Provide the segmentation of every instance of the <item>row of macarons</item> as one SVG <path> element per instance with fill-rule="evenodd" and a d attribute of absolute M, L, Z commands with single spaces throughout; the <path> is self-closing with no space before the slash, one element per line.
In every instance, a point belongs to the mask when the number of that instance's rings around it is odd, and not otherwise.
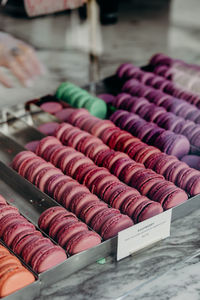
<path fill-rule="evenodd" d="M 199 158 L 199 157 L 195 155 L 187 155 L 183 157 L 183 161 L 185 161 L 190 166 L 196 168 L 198 171 L 200 163 Z M 187 132 L 192 131 L 190 130 L 193 126 L 192 122 L 183 121 L 183 120 L 179 118 L 178 122 L 177 127 L 176 125 L 178 131 L 176 132 L 181 132 L 178 129 L 183 129 L 182 132 L 186 131 Z M 176 124 L 177 122 L 176 117 L 168 112 L 168 117 L 165 123 L 166 127 L 166 129 L 172 128 L 172 120 L 174 120 L 174 124 Z M 116 101 L 116 97 L 115 97 L 111 95 L 102 95 L 103 99 L 108 101 L 106 102 L 110 103 L 114 103 Z M 59 117 L 61 121 L 66 121 L 68 117 L 68 113 L 69 109 L 64 109 Z M 163 98 L 163 93 L 156 90 L 152 92 L 155 93 L 155 91 L 159 97 L 159 93 L 161 93 L 161 99 L 162 97 L 164 101 L 165 100 L 167 106 L 169 105 L 170 99 L 167 95 L 166 96 L 165 94 Z M 41 125 L 41 130 L 43 130 L 48 134 L 50 134 L 49 129 L 50 128 L 47 124 L 47 127 L 45 124 Z M 128 100 L 125 100 L 125 106 L 129 103 Z M 118 104 L 120 104 L 121 100 L 121 95 L 119 95 L 120 100 L 119 100 Z M 138 100 L 137 99 L 136 106 L 138 102 L 139 107 L 140 105 L 140 101 Z M 198 143 L 198 138 L 197 140 L 194 136 L 195 143 Z M 157 109 L 156 107 L 152 108 L 156 111 Z M 192 130 L 193 133 L 196 133 L 195 129 L 194 131 Z M 56 101 L 52 106 L 56 105 Z M 151 98 L 154 99 L 154 97 Z M 130 97 L 129 95 L 128 98 Z M 176 100 L 175 98 L 174 101 Z M 192 108 L 194 107 L 193 105 Z"/>
<path fill-rule="evenodd" d="M 131 94 L 138 97 L 142 97 L 147 99 L 150 102 L 158 106 L 162 107 L 167 111 L 174 114 L 175 115 L 184 119 L 192 121 L 197 124 L 199 124 L 200 122 L 200 114 L 199 109 L 195 106 L 186 102 L 185 100 L 179 99 L 166 94 L 162 91 L 146 85 L 142 82 L 135 76 L 134 77 L 127 80 L 126 81 L 127 83 L 123 85 L 122 89 L 125 91 L 131 91 Z"/>
<path fill-rule="evenodd" d="M 149 93 L 145 94 L 142 86 L 144 86 L 134 79 L 130 79 L 123 85 L 122 90 L 124 93 L 118 95 L 121 100 L 121 104 L 119 99 L 118 102 L 119 104 L 116 103 L 116 105 L 123 107 L 127 110 L 127 104 L 128 100 L 123 100 L 124 96 L 127 99 L 128 96 L 123 94 L 129 94 L 130 103 L 133 103 L 128 108 L 129 111 L 132 111 L 136 108 L 141 117 L 145 118 L 148 121 L 154 122 L 159 126 L 167 130 L 170 130 L 177 134 L 181 134 L 185 136 L 189 140 L 191 145 L 196 147 L 196 149 L 200 147 L 199 139 L 200 133 L 200 125 L 195 123 L 190 120 L 185 120 L 183 117 L 177 116 L 172 112 L 167 111 L 168 104 L 169 106 L 174 102 L 169 99 L 161 97 L 156 98 L 156 93 L 160 91 L 158 91 L 153 95 Z M 184 114 L 188 112 L 192 120 L 195 116 L 199 115 L 199 111 L 194 113 L 183 106 L 182 108 L 184 112 Z M 116 97 L 113 99 L 113 105 L 115 105 Z M 160 104 L 164 106 L 161 109 Z M 149 89 L 146 86 L 145 89 Z M 161 102 L 159 99 L 162 99 Z M 160 101 L 155 100 L 157 99 Z"/>
<path fill-rule="evenodd" d="M 2 298 L 11 294 L 15 292 L 20 289 L 21 289 L 35 281 L 35 277 L 34 276 L 28 269 L 24 267 L 18 258 L 12 254 L 10 252 L 5 246 L 0 243 L 0 298 Z"/>
<path fill-rule="evenodd" d="M 128 152 L 130 156 L 134 151 L 140 162 L 137 163 L 127 155 L 121 152 L 112 150 L 104 144 L 102 140 L 86 132 L 66 123 L 62 124 L 57 124 L 55 135 L 64 144 L 70 147 L 55 146 L 53 146 L 57 142 L 52 139 L 45 138 L 44 141 L 49 141 L 49 151 L 44 152 L 43 158 L 52 163 L 57 167 L 62 169 L 63 172 L 82 183 L 86 184 L 91 191 L 96 193 L 101 198 L 115 208 L 120 208 L 122 212 L 132 216 L 129 212 L 125 210 L 126 204 L 125 200 L 127 196 L 133 196 L 136 191 L 130 189 L 124 184 L 116 182 L 116 177 L 125 183 L 139 191 L 142 195 L 147 197 L 162 204 L 163 208 L 167 209 L 177 205 L 187 200 L 187 195 L 183 190 L 178 188 L 170 182 L 165 180 L 163 176 L 150 169 L 146 169 L 142 163 L 142 160 L 153 154 L 162 154 L 159 150 L 154 147 L 147 146 L 138 139 L 133 139 L 129 133 L 122 132 L 123 138 L 131 139 L 131 143 Z M 117 141 L 117 135 L 111 129 L 117 129 L 118 139 L 120 136 L 120 130 L 108 121 L 107 124 L 111 126 L 106 129 L 104 120 L 103 127 L 98 125 L 98 132 L 108 133 L 102 136 L 103 140 L 112 146 L 113 142 Z M 86 178 L 92 175 L 96 179 L 92 185 L 83 178 L 81 171 L 88 172 Z M 88 118 L 86 111 L 85 119 L 88 119 L 86 123 L 88 126 L 96 124 L 97 121 L 95 117 Z M 36 147 L 36 153 L 41 155 L 41 152 Z M 55 127 L 55 123 L 46 125 Z M 108 191 L 103 195 L 104 188 Z M 69 156 L 65 158 L 64 152 Z M 71 151 L 74 147 L 77 151 Z M 100 167 L 94 167 L 94 163 Z M 136 198 L 140 198 L 136 192 Z M 107 168 L 109 172 L 102 168 Z M 113 190 L 112 184 L 116 188 Z M 135 223 L 137 219 L 133 217 Z M 92 161 L 86 159 L 89 157 Z M 182 163 L 183 167 L 187 165 Z M 166 188 L 168 192 L 165 194 Z M 115 175 L 114 177 L 110 173 Z M 52 149 L 50 146 L 52 144 Z"/>
<path fill-rule="evenodd" d="M 9 251 L 7 247 L 4 246 L 1 241 L 0 246 L 0 298 L 7 296 L 24 287 L 34 282 L 35 281 L 35 277 L 32 272 L 29 271 L 22 263 L 18 258 L 18 257 L 14 255 Z M 0 195 L 0 210 L 7 205 L 6 201 L 4 197 Z"/>
<path fill-rule="evenodd" d="M 106 117 L 107 113 L 107 107 L 104 101 L 101 99 L 92 95 L 85 90 L 84 90 L 77 86 L 69 82 L 63 82 L 58 88 L 56 93 L 56 97 L 64 102 L 69 105 L 76 108 L 84 108 L 88 110 L 91 114 L 103 119 Z M 55 114 L 58 117 L 62 117 L 63 113 L 63 105 L 60 103 L 53 103 L 49 102 L 45 103 L 45 102 L 41 104 L 41 107 L 44 111 Z"/>
<path fill-rule="evenodd" d="M 113 122 L 102 120 L 90 115 L 86 110 L 69 109 L 68 114 L 66 111 L 66 116 L 65 120 L 69 123 L 81 129 L 86 131 L 95 136 L 100 138 L 106 144 L 111 148 L 125 153 L 137 162 L 144 164 L 146 168 L 152 169 L 158 173 L 164 176 L 168 180 L 173 182 L 180 187 L 187 191 L 192 196 L 200 193 L 200 187 L 199 183 L 200 173 L 184 163 L 179 161 L 175 156 L 171 156 L 160 152 L 155 154 L 155 148 L 144 143 L 140 140 L 134 137 L 129 133 L 121 129 L 113 124 Z"/>
<path fill-rule="evenodd" d="M 117 71 L 117 76 L 123 80 L 123 79 L 127 80 L 127 78 L 135 78 L 139 81 L 146 85 L 147 87 L 151 87 L 159 90 L 164 92 L 164 93 L 174 97 L 182 99 L 191 104 L 195 105 L 196 107 L 200 107 L 200 96 L 196 93 L 187 90 L 183 87 L 179 88 L 181 86 L 161 76 L 151 72 L 146 72 L 135 66 L 131 64 L 125 63 L 120 66 Z"/>
<path fill-rule="evenodd" d="M 48 142 L 50 151 L 47 150 L 42 156 L 45 160 L 49 161 L 69 176 L 73 177 L 82 184 L 86 184 L 91 191 L 96 193 L 100 198 L 109 203 L 112 207 L 121 209 L 123 213 L 133 216 L 123 208 L 126 202 L 122 205 L 127 196 L 135 193 L 139 197 L 134 188 L 144 196 L 146 196 L 152 200 L 161 203 L 164 209 L 168 209 L 181 203 L 187 200 L 187 194 L 182 190 L 167 180 L 161 175 L 150 169 L 146 169 L 142 163 L 144 159 L 153 154 L 161 154 L 160 150 L 154 147 L 147 146 L 136 138 L 132 138 L 130 134 L 122 132 L 122 137 L 131 138 L 131 144 L 127 142 L 128 149 L 128 153 L 131 157 L 134 153 L 141 162 L 136 162 L 124 153 L 112 150 L 108 146 L 112 147 L 113 143 L 120 137 L 120 130 L 109 121 L 104 121 L 103 126 L 98 126 L 97 134 L 102 132 L 102 140 L 82 130 L 67 123 L 57 124 L 53 123 L 45 124 L 45 130 L 49 124 L 49 132 L 57 126 L 54 134 L 62 143 L 69 147 L 63 147 L 60 145 L 54 146 L 56 140 L 48 138 L 42 140 Z M 91 125 L 96 125 L 97 121 L 95 117 L 88 118 L 86 111 L 85 118 L 85 129 L 89 126 L 92 130 Z M 86 178 L 94 174 L 97 178 L 92 185 L 81 176 L 83 171 L 88 173 Z M 32 143 L 28 145 L 29 150 L 37 151 L 35 153 L 41 155 L 40 146 L 33 150 Z M 115 198 L 113 189 L 113 194 L 108 194 L 113 185 L 109 186 L 113 181 L 115 188 Z M 106 195 L 102 194 L 104 183 L 107 190 Z M 116 183 L 116 176 L 122 182 Z M 123 182 L 130 186 L 134 189 L 131 189 L 122 183 Z M 168 188 L 168 194 L 163 193 Z M 104 128 L 107 123 L 108 129 Z M 107 146 L 102 142 L 109 143 Z M 117 196 L 117 192 L 122 194 Z M 183 167 L 187 165 L 182 163 Z M 135 216 L 133 221 L 136 222 Z M 117 132 L 112 131 L 117 129 Z M 125 192 L 121 193 L 122 189 Z M 72 147 L 78 151 L 73 150 Z M 65 151 L 67 156 L 65 157 Z M 157 193 L 159 187 L 159 193 Z"/>
<path fill-rule="evenodd" d="M 174 115 L 174 120 L 179 120 L 188 119 L 193 122 L 193 121 L 199 123 L 198 119 L 195 118 L 200 115 L 200 111 L 192 105 L 189 107 L 185 107 L 189 105 L 184 102 L 178 105 L 177 106 L 177 101 L 181 101 L 181 100 L 165 96 L 163 98 L 159 91 L 155 91 L 146 94 L 142 92 L 143 85 L 138 82 L 134 79 L 129 81 L 124 85 L 124 89 L 128 91 L 130 87 L 134 89 L 137 87 L 137 92 L 132 91 L 134 96 L 129 93 L 121 93 L 116 96 L 117 97 L 113 96 L 111 104 L 118 108 L 122 108 L 131 112 L 135 112 L 144 104 L 149 104 L 149 115 L 147 116 L 147 120 L 154 123 L 154 119 L 158 116 L 156 115 L 160 113 L 170 116 Z M 102 97 L 109 97 L 105 93 Z M 182 118 L 177 118 L 176 116 L 180 117 Z M 171 128 L 166 128 L 169 129 Z"/>
<path fill-rule="evenodd" d="M 64 261 L 67 257 L 65 251 L 59 246 L 55 244 L 48 238 L 42 235 L 40 231 L 36 229 L 36 227 L 23 216 L 22 216 L 17 208 L 8 204 L 1 196 L 0 207 L 0 237 L 8 247 L 10 247 L 14 253 L 23 259 L 25 263 L 31 267 L 36 273 L 41 273 Z"/>
<path fill-rule="evenodd" d="M 153 56 L 149 62 L 149 67 L 154 73 L 174 82 L 182 86 L 184 89 L 199 93 L 200 75 L 200 69 L 199 65 L 193 64 L 189 64 L 181 60 L 172 58 L 164 54 L 159 53 L 154 55 Z"/>
<path fill-rule="evenodd" d="M 102 167 L 106 168 L 111 173 L 128 185 L 138 190 L 143 195 L 147 196 L 152 200 L 160 203 L 164 209 L 167 209 L 177 205 L 187 200 L 187 196 L 185 192 L 175 186 L 170 182 L 165 180 L 163 176 L 150 169 L 146 169 L 143 164 L 137 163 L 127 155 L 121 152 L 115 151 L 111 149 L 103 143 L 108 141 L 112 144 L 115 140 L 112 129 L 110 134 L 108 129 L 103 130 L 101 136 L 102 140 L 86 132 L 68 124 L 64 123 L 58 126 L 55 135 L 64 145 L 71 146 L 91 159 L 100 168 L 96 168 L 97 172 Z M 139 150 L 144 150 L 144 145 L 141 145 L 139 140 L 132 138 L 132 152 Z M 93 126 L 97 124 L 95 117 L 86 121 L 87 127 L 92 129 Z M 151 153 L 161 153 L 158 149 L 151 147 Z M 163 198 L 163 193 L 164 189 L 168 189 L 168 193 Z M 159 193 L 155 193 L 158 191 L 158 185 L 160 185 Z M 121 198 L 119 195 L 118 199 L 119 203 Z M 110 202 L 111 207 L 114 202 Z M 86 114 L 84 118 L 87 118 Z M 168 199 L 170 194 L 170 200 Z"/>
<path fill-rule="evenodd" d="M 190 150 L 194 153 L 198 152 L 200 146 L 199 142 L 200 126 L 192 121 L 194 118 L 198 123 L 199 110 L 183 101 L 179 103 L 176 102 L 180 100 L 168 96 L 157 90 L 155 90 L 142 84 L 135 80 L 130 80 L 124 85 L 123 89 L 126 93 L 122 93 L 115 97 L 111 95 L 99 95 L 106 103 L 108 98 L 113 100 L 108 103 L 115 106 L 138 114 L 149 122 L 155 122 L 160 127 L 174 132 L 174 134 L 168 132 L 167 135 L 172 135 L 172 139 L 174 140 L 176 134 L 185 136 L 185 140 L 183 137 L 177 136 L 178 143 L 184 143 L 184 152 L 182 156 L 188 155 L 188 142 L 186 138 L 190 141 L 191 146 Z M 42 103 L 41 108 L 48 112 L 55 114 L 58 119 L 65 121 L 68 109 L 62 107 L 61 103 L 52 102 Z M 166 150 L 165 145 L 160 144 L 161 150 L 167 153 L 177 155 L 173 152 L 173 148 L 172 146 Z M 182 119 L 174 114 L 179 114 L 185 117 L 191 119 L 191 121 Z M 134 96 L 129 95 L 127 92 L 132 93 Z M 148 100 L 144 98 L 139 96 L 144 96 L 148 98 Z M 164 138 L 163 144 L 166 142 L 166 138 Z M 161 105 L 164 107 L 157 107 L 157 105 Z M 156 127 L 151 124 L 149 127 Z M 140 131 L 138 135 L 142 134 Z M 153 101 L 155 103 L 149 103 Z M 172 143 L 176 144 L 175 141 Z"/>
<path fill-rule="evenodd" d="M 21 151 L 14 159 L 12 165 L 15 170 L 22 176 L 38 187 L 41 191 L 45 192 L 56 200 L 60 204 L 72 212 L 92 229 L 99 233 L 99 235 L 91 230 L 81 237 L 81 240 L 88 240 L 88 244 L 91 244 L 93 240 L 97 245 L 101 241 L 101 237 L 105 240 L 117 235 L 119 231 L 124 229 L 133 225 L 132 219 L 128 216 L 120 213 L 118 209 L 111 208 L 107 203 L 100 201 L 98 197 L 90 192 L 86 186 L 79 183 L 71 177 L 63 174 L 60 169 L 57 168 L 53 165 L 34 153 L 29 151 Z M 60 143 L 57 139 L 57 146 L 56 143 L 56 138 L 48 137 L 40 141 L 39 148 L 39 152 L 41 156 L 45 156 L 46 160 L 50 155 L 50 153 L 57 154 L 52 152 Z M 68 150 L 64 155 L 67 161 L 69 152 Z M 54 154 L 54 160 L 59 159 L 60 154 L 59 152 L 57 158 Z M 86 173 L 84 169 L 82 170 L 83 176 Z M 54 146 L 52 148 L 52 141 Z M 158 211 L 162 211 L 162 207 L 161 209 Z M 101 219 L 99 216 L 101 213 Z"/>
<path fill-rule="evenodd" d="M 162 108 L 156 107 L 150 107 L 154 104 L 149 104 L 145 99 L 141 98 L 135 99 L 131 97 L 127 94 L 120 94 L 116 97 L 119 99 L 123 98 L 120 105 L 119 110 L 115 113 L 123 115 L 120 121 L 120 124 L 115 124 L 125 130 L 131 133 L 132 135 L 137 137 L 144 142 L 150 145 L 152 145 L 158 148 L 163 152 L 172 155 L 176 156 L 177 158 L 181 158 L 189 153 L 190 149 L 190 144 L 187 138 L 183 135 L 174 133 L 170 130 L 166 130 L 158 125 L 161 125 L 167 123 L 163 113 Z M 126 109 L 125 102 L 128 98 L 133 105 L 133 110 L 136 113 L 129 112 L 130 110 L 125 111 L 120 109 Z M 153 121 L 154 119 L 155 123 L 148 121 Z"/>
<path fill-rule="evenodd" d="M 86 186 L 90 191 L 112 207 L 131 217 L 135 223 L 142 221 L 152 216 L 152 209 L 156 214 L 163 211 L 163 210 L 160 204 L 150 200 L 146 197 L 142 196 L 136 189 L 129 187 L 114 176 L 104 167 L 98 167 L 90 158 L 91 158 L 100 154 L 97 152 L 104 150 L 111 150 L 99 140 L 96 139 L 99 144 L 93 144 L 93 139 L 87 134 L 77 129 L 74 136 L 78 145 L 78 136 L 80 140 L 87 138 L 86 143 L 87 144 L 81 143 L 82 149 L 87 149 L 90 159 L 81 153 L 70 147 L 63 146 L 58 140 L 52 137 L 46 137 L 40 141 L 36 149 L 36 154 L 42 156 L 45 160 L 50 162 L 55 166 L 61 169 L 68 176 L 72 177 L 82 185 L 83 192 Z M 77 199 L 72 201 L 72 203 L 69 207 L 69 209 L 75 212 L 83 221 L 87 221 L 84 217 L 84 210 L 81 205 L 85 205 L 86 199 L 80 195 L 78 195 Z M 73 135 L 73 126 L 66 124 L 61 124 L 58 129 L 56 135 L 62 139 L 63 133 L 66 137 L 67 132 L 72 131 L 72 135 Z M 112 167 L 114 160 L 121 158 L 127 158 L 131 162 L 129 158 L 121 153 L 116 153 L 119 157 L 112 157 L 112 162 L 107 159 L 108 166 Z M 136 167 L 144 172 L 144 166 L 135 163 L 135 171 Z M 125 181 L 130 177 L 130 171 L 129 174 L 124 170 Z M 95 230 L 95 225 L 96 221 L 92 221 L 88 224 Z M 55 198 L 59 198 L 55 192 L 52 196 Z M 71 141 L 73 143 L 73 138 L 72 136 Z"/>

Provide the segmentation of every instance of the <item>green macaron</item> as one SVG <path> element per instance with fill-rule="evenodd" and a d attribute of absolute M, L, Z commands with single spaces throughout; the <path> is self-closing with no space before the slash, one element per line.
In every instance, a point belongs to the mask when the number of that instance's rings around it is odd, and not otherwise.
<path fill-rule="evenodd" d="M 69 88 L 71 85 L 71 83 L 69 82 L 62 82 L 64 83 L 60 84 L 56 92 L 56 96 L 58 99 L 62 99 L 62 96 L 65 90 Z"/>
<path fill-rule="evenodd" d="M 99 98 L 93 96 L 86 91 L 75 85 L 69 82 L 63 82 L 58 88 L 56 92 L 56 97 L 66 102 L 73 107 L 80 108 L 84 108 L 88 110 L 91 114 L 102 119 L 106 118 L 107 110 L 107 106 L 105 102 Z"/>
<path fill-rule="evenodd" d="M 92 97 L 91 95 L 91 98 L 85 103 L 84 108 L 88 110 L 90 113 L 91 114 L 99 118 L 104 119 L 105 119 L 107 112 L 107 108 L 106 103 L 102 100 L 96 97 Z"/>

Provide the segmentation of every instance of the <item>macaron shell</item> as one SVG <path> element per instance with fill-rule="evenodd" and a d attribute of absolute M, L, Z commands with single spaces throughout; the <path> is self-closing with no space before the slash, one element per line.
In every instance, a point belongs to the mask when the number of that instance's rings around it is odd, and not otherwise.
<path fill-rule="evenodd" d="M 0 204 L 7 204 L 6 200 L 1 194 L 0 197 Z"/>
<path fill-rule="evenodd" d="M 37 129 L 41 132 L 46 135 L 51 135 L 52 137 L 55 133 L 59 125 L 59 123 L 55 122 L 49 122 L 47 123 L 41 124 Z"/>
<path fill-rule="evenodd" d="M 17 255 L 21 255 L 22 252 L 26 244 L 30 242 L 31 240 L 31 242 L 39 238 L 41 238 L 41 234 L 40 236 L 38 235 L 34 232 L 31 235 L 31 233 L 27 235 L 26 235 L 18 242 L 13 250 L 16 250 L 14 251 Z"/>
<path fill-rule="evenodd" d="M 87 203 L 82 209 L 80 215 L 80 219 L 84 221 L 86 224 L 90 225 L 90 222 L 94 216 L 96 214 L 102 210 L 106 207 L 107 207 L 106 203 L 102 201 L 94 201 L 96 202 Z"/>
<path fill-rule="evenodd" d="M 94 195 L 90 193 L 83 193 L 79 192 L 81 193 L 76 194 L 73 198 L 70 205 L 70 209 L 73 213 L 74 212 L 78 218 L 83 208 L 86 204 L 86 203 L 90 203 L 96 201 L 98 201 L 98 198 Z"/>
<path fill-rule="evenodd" d="M 76 220 L 76 216 L 73 214 L 69 212 L 64 208 L 59 206 L 54 206 L 56 207 L 52 207 L 44 211 L 40 216 L 38 220 L 38 226 L 44 231 L 48 231 L 50 224 L 53 219 L 54 218 L 61 213 L 69 215 L 75 218 Z"/>
<path fill-rule="evenodd" d="M 102 236 L 104 240 L 106 240 L 113 237 L 117 235 L 118 232 L 123 230 L 133 225 L 133 221 L 127 216 L 120 214 L 118 215 L 116 215 L 108 219 L 105 222 L 101 228 L 101 236 Z"/>
<path fill-rule="evenodd" d="M 163 212 L 163 210 L 162 206 L 158 203 L 152 201 L 148 201 L 148 200 L 139 205 L 136 209 L 133 215 L 134 222 L 136 223 L 141 222 L 150 218 L 154 216 Z"/>
<path fill-rule="evenodd" d="M 91 231 L 84 231 L 79 233 L 78 233 L 72 237 L 66 246 L 66 251 L 71 255 L 84 251 L 95 246 L 96 246 L 101 243 L 101 238 L 98 234 Z"/>
<path fill-rule="evenodd" d="M 77 233 L 87 230 L 87 225 L 82 222 L 75 222 L 77 223 L 73 223 L 66 225 L 64 225 L 59 231 L 57 235 L 58 244 L 62 247 L 66 247 L 65 246 L 70 239 Z"/>
<path fill-rule="evenodd" d="M 24 147 L 29 151 L 35 152 L 38 145 L 40 141 L 38 140 L 34 140 L 36 141 L 32 141 L 26 144 Z"/>
<path fill-rule="evenodd" d="M 0 237 L 2 237 L 4 233 L 7 229 L 7 227 L 11 224 L 15 223 L 24 222 L 25 219 L 19 214 L 15 215 L 17 214 L 10 213 L 12 214 L 9 214 L 5 216 L 0 219 Z"/>
<path fill-rule="evenodd" d="M 52 246 L 52 248 L 40 250 L 38 253 L 37 257 L 33 259 L 31 263 L 33 268 L 37 273 L 41 273 L 59 264 L 67 259 L 66 253 L 65 252 L 60 246 Z"/>
<path fill-rule="evenodd" d="M 194 196 L 195 195 L 199 194 L 200 192 L 200 176 L 198 175 L 195 176 L 189 179 L 189 181 L 187 183 L 186 188 L 190 195 Z"/>
<path fill-rule="evenodd" d="M 21 263 L 18 258 L 13 255 L 12 256 L 9 252 L 8 255 L 1 257 L 0 258 L 0 267 L 2 267 L 6 265 L 11 263 L 21 266 Z"/>
<path fill-rule="evenodd" d="M 16 235 L 11 245 L 11 247 L 14 253 L 16 252 L 16 248 L 18 244 L 18 242 L 19 244 L 21 240 L 27 236 L 34 235 L 32 236 L 39 235 L 37 236 L 42 237 L 42 233 L 39 231 L 38 230 L 32 231 L 32 229 L 30 229 L 23 231 Z"/>
<path fill-rule="evenodd" d="M 27 157 L 33 157 L 33 155 L 36 155 L 31 151 L 23 151 L 19 153 L 14 157 L 14 158 L 11 165 L 12 165 L 13 169 L 17 171 L 18 171 L 18 169 L 22 161 Z"/>
<path fill-rule="evenodd" d="M 35 180 L 35 185 L 43 192 L 45 191 L 46 185 L 47 182 L 50 177 L 54 175 L 61 174 L 62 176 L 62 172 L 59 169 L 55 168 L 52 165 L 52 168 L 47 168 L 47 169 L 45 168 L 38 173 Z"/>
<path fill-rule="evenodd" d="M 14 224 L 14 223 L 9 225 L 3 235 L 3 239 L 8 246 L 10 246 L 12 243 L 16 235 L 17 234 L 27 229 L 33 229 L 33 231 L 35 230 L 35 226 L 29 222 L 23 223 L 19 222 Z"/>
<path fill-rule="evenodd" d="M 181 204 L 187 201 L 188 199 L 188 197 L 186 193 L 182 190 L 177 188 L 177 190 L 171 193 L 169 193 L 169 194 L 162 205 L 165 211 L 166 210 L 172 208 Z"/>
<path fill-rule="evenodd" d="M 2 227 L 4 219 L 6 222 L 6 219 L 11 219 L 9 220 L 14 221 L 15 216 L 17 218 L 19 218 L 19 216 L 21 220 L 21 216 L 19 213 L 18 209 L 16 207 L 9 205 L 4 205 L 0 206 L 0 218 L 1 222 L 0 233 L 0 237 L 3 233 Z"/>
<path fill-rule="evenodd" d="M 53 114 L 57 113 L 58 111 L 62 110 L 62 105 L 60 103 L 51 101 L 52 102 L 46 102 L 40 105 L 40 108 L 46 112 Z"/>
<path fill-rule="evenodd" d="M 132 219 L 133 217 L 133 215 L 137 207 L 142 203 L 147 200 L 150 200 L 147 197 L 143 196 L 134 195 L 134 196 L 127 197 L 123 203 L 121 209 L 122 213 L 126 214 L 127 215 Z"/>
<path fill-rule="evenodd" d="M 44 248 L 44 246 L 51 246 L 52 244 L 51 240 L 47 238 L 41 237 L 25 245 L 24 249 L 23 250 L 23 258 L 26 263 L 29 264 L 31 260 L 37 253 L 41 248 Z"/>
<path fill-rule="evenodd" d="M 9 271 L 2 276 L 0 280 L 0 296 L 3 297 L 7 296 L 12 293 L 34 282 L 35 280 L 33 274 L 24 268 L 19 268 L 11 271 Z"/>
<path fill-rule="evenodd" d="M 113 215 L 120 214 L 120 211 L 116 209 L 111 208 L 104 208 L 106 209 L 102 210 L 95 215 L 92 219 L 90 223 L 90 224 L 94 231 L 98 232 L 99 233 L 101 229 L 101 228 L 105 221 L 113 216 Z"/>
<path fill-rule="evenodd" d="M 115 198 L 112 202 L 112 207 L 120 210 L 122 205 L 123 205 L 123 203 L 127 198 L 127 197 L 135 195 L 140 195 L 138 191 L 138 194 L 136 191 L 134 194 L 132 190 L 125 190 L 123 191 L 116 197 Z"/>
<path fill-rule="evenodd" d="M 60 216 L 59 218 L 58 214 L 51 222 L 49 226 L 49 236 L 53 238 L 53 239 L 57 241 L 57 235 L 60 229 L 64 226 L 68 224 L 73 224 L 78 222 L 78 220 L 72 217 L 68 216 Z"/>

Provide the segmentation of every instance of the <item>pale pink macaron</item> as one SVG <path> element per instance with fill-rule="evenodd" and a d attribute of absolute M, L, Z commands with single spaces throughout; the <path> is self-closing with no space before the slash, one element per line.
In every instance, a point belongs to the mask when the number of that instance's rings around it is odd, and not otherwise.
<path fill-rule="evenodd" d="M 53 114 L 55 114 L 62 110 L 62 105 L 60 103 L 53 101 L 48 101 L 50 102 L 46 102 L 40 105 L 40 108 L 46 112 Z"/>

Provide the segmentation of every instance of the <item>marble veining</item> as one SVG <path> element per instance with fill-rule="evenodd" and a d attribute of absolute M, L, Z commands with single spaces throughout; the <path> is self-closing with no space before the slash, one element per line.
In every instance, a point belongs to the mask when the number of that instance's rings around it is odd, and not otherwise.
<path fill-rule="evenodd" d="M 158 243 L 151 248 L 147 249 L 142 253 L 128 257 L 119 262 L 115 262 L 113 258 L 110 257 L 106 259 L 106 264 L 102 265 L 95 263 L 43 291 L 41 297 L 45 299 L 77 299 L 104 299 L 108 300 L 115 299 L 119 300 L 124 299 L 156 299 L 160 300 L 177 299 L 186 299 L 185 295 L 194 295 L 194 300 L 198 299 L 199 291 L 200 287 L 199 282 L 199 269 L 200 247 L 199 231 L 200 227 L 199 222 L 199 215 L 200 209 L 190 215 L 176 221 L 172 225 L 172 233 L 171 237 Z"/>

